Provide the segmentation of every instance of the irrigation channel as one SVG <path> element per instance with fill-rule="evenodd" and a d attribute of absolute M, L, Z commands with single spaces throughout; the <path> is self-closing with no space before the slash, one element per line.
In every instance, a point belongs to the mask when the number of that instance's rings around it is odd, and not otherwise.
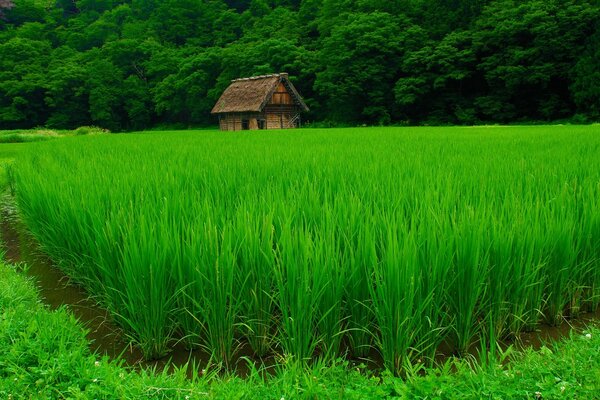
<path fill-rule="evenodd" d="M 159 360 L 147 361 L 143 359 L 142 353 L 137 347 L 130 346 L 125 333 L 112 322 L 109 312 L 100 306 L 79 286 L 71 281 L 45 254 L 19 218 L 19 214 L 14 199 L 10 193 L 6 192 L 0 196 L 0 235 L 6 262 L 23 266 L 22 271 L 35 282 L 43 302 L 51 309 L 56 309 L 65 305 L 87 330 L 87 337 L 90 342 L 90 350 L 101 356 L 107 356 L 112 359 L 121 358 L 126 366 L 136 369 L 151 367 L 160 371 L 167 367 L 180 367 L 188 363 L 190 367 L 194 365 L 199 368 L 204 368 L 210 361 L 209 354 L 200 350 L 188 350 L 182 345 L 175 346 L 174 350 L 166 357 Z M 529 347 L 536 349 L 549 342 L 569 336 L 571 330 L 580 331 L 590 323 L 600 321 L 600 308 L 594 313 L 581 314 L 576 320 L 565 320 L 561 325 L 554 327 L 542 325 L 538 331 L 523 333 L 514 341 L 503 343 L 502 347 L 506 348 L 512 343 L 518 349 Z M 243 377 L 248 371 L 247 360 L 251 359 L 250 350 L 241 345 L 236 364 L 236 372 Z M 369 360 L 353 360 L 377 371 L 383 369 L 383 362 L 380 356 L 373 351 Z M 255 360 L 267 366 L 274 366 L 275 361 L 272 357 L 264 360 Z M 439 354 L 439 362 L 447 359 L 452 354 Z M 473 344 L 471 354 L 477 359 L 477 345 Z M 194 371 L 189 371 L 190 377 Z"/>

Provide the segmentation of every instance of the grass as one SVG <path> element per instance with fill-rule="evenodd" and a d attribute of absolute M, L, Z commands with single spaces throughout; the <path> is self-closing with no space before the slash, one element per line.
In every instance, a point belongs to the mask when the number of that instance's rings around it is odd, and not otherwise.
<path fill-rule="evenodd" d="M 40 302 L 33 284 L 8 265 L 0 263 L 0 344 L 3 350 L 0 354 L 0 397 L 8 399 L 34 398 L 55 399 L 71 398 L 168 399 L 213 399 L 228 398 L 251 399 L 332 399 L 409 398 L 413 399 L 516 398 L 522 399 L 547 398 L 595 398 L 600 388 L 600 360 L 597 356 L 600 346 L 600 330 L 592 326 L 582 333 L 574 333 L 562 342 L 545 346 L 539 351 L 528 350 L 523 353 L 512 352 L 508 365 L 490 362 L 484 366 L 474 366 L 465 361 L 450 360 L 440 368 L 426 369 L 427 374 L 410 375 L 404 380 L 387 374 L 375 376 L 361 366 L 352 366 L 346 362 L 320 363 L 308 367 L 293 363 L 279 365 L 277 373 L 266 380 L 259 370 L 251 370 L 250 376 L 244 379 L 231 375 L 219 376 L 208 370 L 189 379 L 182 368 L 169 373 L 148 369 L 136 372 L 122 366 L 121 361 L 109 359 L 90 353 L 83 328 L 64 307 L 52 312 Z"/>
<path fill-rule="evenodd" d="M 7 399 L 32 398 L 56 399 L 61 398 L 168 398 L 170 394 L 175 398 L 185 398 L 180 393 L 187 393 L 191 385 L 186 382 L 185 374 L 164 375 L 146 372 L 139 375 L 131 373 L 119 366 L 119 363 L 90 354 L 84 330 L 71 314 L 64 308 L 52 312 L 41 304 L 32 283 L 16 273 L 10 266 L 0 263 L 0 344 L 3 350 L 0 356 L 0 397 Z M 153 392 L 152 386 L 164 389 Z"/>
<path fill-rule="evenodd" d="M 98 127 L 83 126 L 73 130 L 58 130 L 42 128 L 36 129 L 14 130 L 0 130 L 0 143 L 26 143 L 44 141 L 67 136 L 79 135 L 102 134 L 110 132 Z"/>
<path fill-rule="evenodd" d="M 475 343 L 493 351 L 496 340 L 538 327 L 541 320 L 557 325 L 567 315 L 597 309 L 600 290 L 598 259 L 600 252 L 600 172 L 591 166 L 600 162 L 598 126 L 574 127 L 541 127 L 497 128 L 396 128 L 301 130 L 277 132 L 171 132 L 76 138 L 33 144 L 19 158 L 13 174 L 17 198 L 24 219 L 45 250 L 107 307 L 149 359 L 164 356 L 176 340 L 207 349 L 216 362 L 229 367 L 239 344 L 248 341 L 258 358 L 269 354 L 291 362 L 332 361 L 346 354 L 365 355 L 377 350 L 392 374 L 405 374 L 421 362 L 430 365 L 442 345 L 461 355 Z"/>

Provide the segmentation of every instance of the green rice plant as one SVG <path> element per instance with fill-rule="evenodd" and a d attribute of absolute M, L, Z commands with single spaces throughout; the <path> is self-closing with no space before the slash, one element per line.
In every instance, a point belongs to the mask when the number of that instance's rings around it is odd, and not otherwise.
<path fill-rule="evenodd" d="M 569 302 L 569 296 L 567 292 L 567 286 L 569 282 L 569 277 L 570 269 L 574 267 L 575 255 L 572 248 L 572 242 L 568 231 L 568 227 L 556 223 L 549 232 L 545 250 L 549 255 L 545 270 L 545 278 L 544 313 L 545 321 L 551 325 L 559 325 L 563 320 L 565 308 Z"/>
<path fill-rule="evenodd" d="M 376 240 L 381 244 L 379 262 L 375 265 L 373 282 L 370 289 L 373 305 L 373 310 L 379 329 L 379 335 L 375 338 L 382 355 L 386 368 L 396 374 L 400 373 L 405 366 L 415 360 L 419 354 L 414 351 L 425 346 L 421 343 L 425 316 L 424 312 L 432 302 L 432 294 L 423 292 L 420 282 L 422 271 L 418 262 L 418 254 L 415 234 L 407 230 L 405 225 L 397 221 L 395 217 L 391 216 L 385 220 L 390 221 L 388 226 L 382 229 L 372 240 Z"/>
<path fill-rule="evenodd" d="M 239 272 L 237 285 L 243 287 L 244 291 L 241 295 L 241 315 L 244 328 L 244 334 L 257 357 L 265 357 L 271 349 L 273 339 L 271 334 L 274 323 L 274 310 L 273 301 L 274 285 L 273 270 L 275 263 L 275 255 L 273 249 L 274 237 L 273 214 L 267 214 L 258 219 L 252 215 L 250 210 L 239 211 L 236 226 L 237 234 L 243 237 L 239 252 L 238 263 Z"/>
<path fill-rule="evenodd" d="M 594 197 L 593 192 L 589 186 L 585 186 L 585 193 L 582 189 L 579 193 L 579 201 L 588 206 L 580 213 L 577 225 L 579 234 L 576 238 L 581 242 L 579 246 L 580 250 L 577 261 L 578 265 L 582 266 L 580 278 L 580 283 L 579 291 L 576 291 L 577 297 L 571 300 L 571 312 L 575 309 L 579 308 L 583 311 L 591 312 L 595 311 L 600 303 L 600 215 L 598 197 Z"/>
<path fill-rule="evenodd" d="M 438 231 L 440 220 L 440 216 L 421 210 L 421 217 L 425 225 L 418 233 L 417 242 L 420 270 L 420 281 L 422 293 L 427 294 L 429 301 L 421 310 L 421 325 L 418 329 L 420 339 L 412 345 L 424 364 L 431 366 L 435 363 L 436 352 L 441 344 L 448 339 L 452 322 L 452 317 L 445 299 L 448 288 L 448 272 L 452 265 L 454 254 L 453 244 L 442 234 Z"/>
<path fill-rule="evenodd" d="M 541 315 L 543 284 L 543 274 L 544 260 L 540 258 L 540 250 L 535 237 L 543 237 L 536 230 L 539 226 L 529 224 L 524 226 L 521 219 L 517 220 L 510 219 L 516 206 L 514 198 L 505 198 L 503 202 L 506 212 L 501 219 L 496 219 L 491 222 L 491 232 L 490 267 L 488 275 L 487 292 L 488 311 L 492 318 L 495 338 L 515 337 L 524 330 L 530 330 L 535 328 Z"/>
<path fill-rule="evenodd" d="M 457 350 L 460 354 L 466 354 L 472 341 L 477 335 L 479 331 L 479 319 L 485 316 L 484 311 L 480 308 L 484 298 L 489 262 L 489 250 L 485 236 L 488 233 L 483 218 L 476 220 L 477 217 L 472 210 L 467 210 L 468 215 L 461 218 L 468 218 L 469 222 L 457 220 L 456 225 L 452 227 L 455 253 L 449 272 L 449 285 L 446 299 L 452 320 L 453 339 Z"/>
<path fill-rule="evenodd" d="M 320 278 L 317 287 L 322 287 L 322 293 L 317 304 L 317 321 L 316 328 L 319 333 L 321 358 L 328 360 L 335 360 L 340 353 L 346 319 L 343 304 L 344 290 L 347 279 L 348 253 L 342 252 L 341 239 L 337 234 L 335 217 L 330 209 L 326 205 L 322 208 L 324 216 L 322 222 L 324 226 L 316 236 L 314 254 L 315 252 L 315 279 Z"/>
<path fill-rule="evenodd" d="M 528 235 L 524 233 L 519 242 L 515 243 L 514 254 L 510 270 L 511 272 L 507 285 L 509 289 L 508 296 L 508 304 L 509 312 L 507 324 L 507 329 L 510 336 L 515 337 L 523 331 L 533 331 L 537 326 L 542 315 L 543 294 L 544 286 L 543 272 L 546 264 L 535 245 L 535 239 L 527 240 Z"/>
<path fill-rule="evenodd" d="M 174 265 L 175 277 L 177 284 L 180 288 L 180 294 L 177 298 L 177 307 L 176 320 L 181 336 L 180 340 L 190 349 L 194 349 L 203 345 L 203 334 L 206 328 L 204 323 L 202 303 L 197 299 L 197 294 L 202 292 L 204 288 L 203 282 L 201 278 L 200 266 L 192 262 L 184 262 L 184 257 L 183 250 L 178 257 L 174 259 Z M 181 233 L 185 248 L 196 248 L 200 247 L 195 230 L 192 226 L 184 227 Z"/>
<path fill-rule="evenodd" d="M 120 298 L 120 302 L 112 301 L 113 311 L 118 320 L 126 329 L 134 343 L 139 345 L 147 359 L 153 359 L 163 357 L 168 353 L 176 326 L 174 322 L 174 315 L 176 306 L 177 290 L 174 286 L 170 269 L 170 263 L 168 247 L 157 246 L 156 243 L 161 243 L 165 235 L 156 229 L 153 221 L 140 216 L 137 222 L 136 230 L 129 231 L 123 235 L 122 274 L 122 285 L 120 289 L 116 289 Z"/>
<path fill-rule="evenodd" d="M 589 259 L 591 260 L 586 278 L 587 288 L 585 298 L 586 311 L 592 312 L 596 310 L 600 307 L 600 210 L 600 205 L 598 202 L 598 196 L 596 196 L 594 201 L 589 202 L 590 210 L 595 210 L 590 213 L 590 227 L 588 236 L 589 240 L 589 244 L 586 248 Z M 600 188 L 600 182 L 597 187 Z"/>
<path fill-rule="evenodd" d="M 193 263 L 201 291 L 193 294 L 192 302 L 198 314 L 192 316 L 199 322 L 199 330 L 202 346 L 218 362 L 223 364 L 226 368 L 230 368 L 237 347 L 235 338 L 241 305 L 240 294 L 244 292 L 245 280 L 236 288 L 237 260 L 240 243 L 234 242 L 233 226 L 229 224 L 220 229 L 210 220 L 205 220 L 203 229 L 196 232 L 197 236 L 193 240 L 193 245 L 195 257 Z"/>
<path fill-rule="evenodd" d="M 375 240 L 373 241 L 374 234 L 372 226 L 361 226 L 358 222 L 355 226 L 357 231 L 355 240 L 348 238 L 347 251 L 347 265 L 348 269 L 344 297 L 348 317 L 347 330 L 351 352 L 354 357 L 364 358 L 369 355 L 373 342 L 374 317 L 370 293 L 372 274 L 378 262 Z"/>
<path fill-rule="evenodd" d="M 292 228 L 289 220 L 283 220 L 280 224 L 281 231 L 278 235 L 276 246 L 276 265 L 274 273 L 277 287 L 277 305 L 281 315 L 279 337 L 278 341 L 284 353 L 284 357 L 290 357 L 304 363 L 312 357 L 321 341 L 316 331 L 316 327 L 319 315 L 318 306 L 323 293 L 327 289 L 318 270 L 317 260 L 321 260 L 321 255 L 314 252 L 323 248 L 316 247 L 313 236 L 304 228 Z"/>
<path fill-rule="evenodd" d="M 524 288 L 518 279 L 514 279 L 517 268 L 523 266 L 519 262 L 516 253 L 515 255 L 514 233 L 509 231 L 500 233 L 494 230 L 491 239 L 492 246 L 490 250 L 490 261 L 486 284 L 488 289 L 486 295 L 486 299 L 488 311 L 489 328 L 494 330 L 494 337 L 501 337 L 509 335 L 512 301 L 522 298 L 520 291 Z M 492 223 L 492 227 L 497 224 Z"/>
<path fill-rule="evenodd" d="M 589 222 L 581 219 L 577 212 L 577 206 L 572 203 L 582 202 L 586 199 L 578 199 L 580 192 L 580 186 L 576 177 L 563 184 L 563 188 L 561 194 L 561 198 L 567 205 L 562 207 L 568 210 L 568 215 L 562 218 L 567 221 L 566 225 L 572 226 L 569 235 L 571 239 L 572 265 L 569 266 L 569 272 L 565 295 L 567 300 L 566 311 L 570 318 L 575 318 L 580 314 L 583 303 L 583 296 L 587 285 L 586 276 L 592 265 L 593 259 L 585 249 L 590 248 L 589 237 Z"/>
<path fill-rule="evenodd" d="M 485 333 L 485 349 L 494 349 L 492 341 L 537 327 L 542 315 L 557 324 L 564 314 L 597 309 L 600 299 L 600 206 L 600 171 L 590 167 L 597 159 L 598 127 L 479 127 L 471 128 L 395 128 L 302 130 L 248 134 L 211 131 L 79 136 L 29 145 L 10 173 L 22 217 L 43 248 L 61 268 L 109 310 L 148 357 L 161 357 L 178 341 L 208 350 L 214 361 L 232 367 L 238 344 L 248 343 L 256 357 L 275 356 L 304 363 L 317 355 L 329 363 L 346 347 L 354 357 L 368 357 L 374 348 L 382 353 L 387 368 L 400 375 L 409 363 L 431 364 L 440 348 L 450 344 L 462 354 Z"/>

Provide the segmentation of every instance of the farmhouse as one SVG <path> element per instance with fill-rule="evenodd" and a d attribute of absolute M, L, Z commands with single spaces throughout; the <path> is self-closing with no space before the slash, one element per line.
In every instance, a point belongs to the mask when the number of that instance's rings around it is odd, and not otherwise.
<path fill-rule="evenodd" d="M 277 74 L 264 75 L 233 80 L 218 100 L 211 112 L 218 115 L 220 129 L 225 131 L 296 128 L 301 125 L 300 112 L 309 110 L 302 98 L 290 81 L 286 72 Z"/>

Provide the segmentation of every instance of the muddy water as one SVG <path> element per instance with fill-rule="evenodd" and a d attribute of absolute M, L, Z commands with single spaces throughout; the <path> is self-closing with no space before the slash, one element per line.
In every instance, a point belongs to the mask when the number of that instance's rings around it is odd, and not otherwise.
<path fill-rule="evenodd" d="M 190 350 L 181 345 L 175 345 L 171 353 L 163 359 L 145 362 L 141 350 L 130 345 L 124 332 L 114 324 L 108 311 L 93 301 L 83 288 L 71 282 L 65 274 L 53 264 L 49 257 L 41 251 L 40 247 L 29 233 L 20 219 L 13 198 L 7 193 L 0 195 L 0 237 L 6 261 L 13 264 L 24 264 L 23 272 L 35 282 L 42 301 L 52 309 L 66 306 L 88 331 L 86 336 L 90 342 L 90 349 L 98 355 L 105 355 L 112 359 L 121 358 L 126 366 L 137 368 L 151 367 L 161 372 L 168 364 L 169 368 L 180 367 L 188 363 L 188 375 L 192 376 L 206 367 L 209 362 L 209 354 L 200 350 Z M 236 368 L 242 376 L 248 372 L 247 361 L 242 356 L 252 359 L 248 346 L 241 345 L 240 350 L 240 357 L 236 363 Z M 265 364 L 274 364 L 273 360 L 267 359 Z M 192 371 L 193 366 L 198 371 Z"/>
<path fill-rule="evenodd" d="M 5 252 L 5 260 L 14 264 L 24 263 L 24 271 L 36 284 L 43 302 L 53 310 L 66 305 L 82 324 L 89 330 L 87 337 L 91 343 L 91 350 L 110 357 L 116 357 L 122 354 L 128 364 L 133 365 L 138 363 L 143 359 L 140 352 L 128 345 L 121 331 L 113 324 L 107 311 L 96 304 L 81 287 L 70 283 L 68 277 L 53 265 L 49 258 L 42 253 L 32 237 L 27 233 L 18 217 L 17 211 L 11 198 L 6 193 L 0 200 L 0 232 Z"/>
<path fill-rule="evenodd" d="M 565 318 L 560 326 L 549 326 L 543 325 L 537 330 L 533 332 L 522 332 L 514 342 L 517 349 L 522 349 L 530 347 L 537 349 L 543 346 L 560 340 L 569 336 L 572 332 L 576 333 L 580 333 L 584 331 L 586 327 L 591 325 L 598 326 L 600 319 L 600 308 L 593 313 L 583 313 L 575 319 L 571 319 Z"/>
<path fill-rule="evenodd" d="M 90 341 L 90 349 L 97 354 L 107 356 L 113 359 L 120 357 L 124 360 L 125 365 L 136 368 L 150 367 L 162 370 L 165 366 L 176 367 L 189 363 L 188 374 L 193 376 L 192 365 L 199 371 L 209 363 L 209 355 L 199 350 L 191 351 L 177 344 L 171 354 L 163 359 L 149 362 L 143 360 L 141 351 L 130 345 L 124 333 L 113 323 L 107 310 L 101 307 L 79 286 L 70 282 L 68 277 L 58 269 L 42 251 L 20 221 L 13 198 L 6 192 L 0 198 L 0 234 L 6 261 L 15 264 L 23 263 L 25 273 L 36 283 L 43 302 L 53 309 L 66 306 L 88 330 L 87 337 Z M 505 342 L 500 345 L 505 348 L 512 344 L 518 349 L 529 347 L 538 348 L 546 344 L 568 336 L 572 330 L 581 331 L 590 323 L 600 321 L 600 308 L 594 313 L 583 314 L 577 319 L 572 321 L 566 320 L 558 327 L 543 326 L 535 332 L 524 333 L 512 342 Z M 253 359 L 247 345 L 241 345 L 235 368 L 239 375 L 244 376 L 249 370 L 246 362 Z M 373 350 L 369 360 L 352 360 L 357 363 L 365 362 L 370 370 L 378 370 L 382 368 L 382 358 Z M 276 363 L 271 357 L 264 360 L 254 360 L 258 364 L 266 365 L 271 367 Z M 443 361 L 452 355 L 442 350 L 436 359 Z M 471 353 L 477 359 L 477 345 L 473 345 Z"/>

